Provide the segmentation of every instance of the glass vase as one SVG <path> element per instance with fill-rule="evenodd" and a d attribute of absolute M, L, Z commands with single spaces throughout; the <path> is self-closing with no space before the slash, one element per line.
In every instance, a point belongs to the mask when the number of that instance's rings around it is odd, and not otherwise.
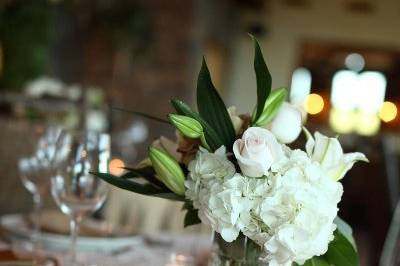
<path fill-rule="evenodd" d="M 262 248 L 256 243 L 247 237 L 241 234 L 239 236 L 236 240 L 232 242 L 228 242 L 224 241 L 222 237 L 218 233 L 214 233 L 214 239 L 210 262 L 210 266 L 264 266 L 268 264 L 262 259 L 264 254 Z"/>

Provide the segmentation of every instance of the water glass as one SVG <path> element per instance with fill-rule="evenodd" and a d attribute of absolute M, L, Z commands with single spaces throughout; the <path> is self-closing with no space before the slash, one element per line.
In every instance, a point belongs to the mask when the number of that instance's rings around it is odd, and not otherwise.
<path fill-rule="evenodd" d="M 76 255 L 76 244 L 79 233 L 80 224 L 83 219 L 100 208 L 106 199 L 109 188 L 108 184 L 90 173 L 93 172 L 108 172 L 108 163 L 110 155 L 110 137 L 106 134 L 94 132 L 88 132 L 81 134 L 71 133 L 69 142 L 65 144 L 65 151 L 67 158 L 57 172 L 56 176 L 52 178 L 51 187 L 52 196 L 63 213 L 69 216 L 70 220 L 71 246 L 71 265 L 78 265 Z"/>
<path fill-rule="evenodd" d="M 36 254 L 39 250 L 40 220 L 43 198 L 47 196 L 50 190 L 51 178 L 55 175 L 55 171 L 58 162 L 62 161 L 62 152 L 59 153 L 56 159 L 56 152 L 59 148 L 59 144 L 64 141 L 64 132 L 61 128 L 52 126 L 48 127 L 41 125 L 36 125 L 31 128 L 30 137 L 25 143 L 25 153 L 18 163 L 18 167 L 21 179 L 24 186 L 33 196 L 33 201 L 34 205 L 33 212 L 33 232 L 32 236 L 33 250 Z"/>

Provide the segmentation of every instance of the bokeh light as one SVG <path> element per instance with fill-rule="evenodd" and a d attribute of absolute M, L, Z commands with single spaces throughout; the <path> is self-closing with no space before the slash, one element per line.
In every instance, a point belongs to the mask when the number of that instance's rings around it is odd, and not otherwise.
<path fill-rule="evenodd" d="M 365 113 L 374 113 L 379 111 L 379 109 L 384 101 L 386 90 L 386 78 L 381 72 L 375 71 L 366 71 L 359 74 L 355 72 L 346 70 L 341 70 L 336 72 L 332 80 L 332 85 L 331 100 L 333 107 L 344 110 L 354 110 L 358 109 Z"/>
<path fill-rule="evenodd" d="M 304 107 L 307 113 L 314 115 L 319 113 L 323 110 L 324 106 L 324 101 L 322 97 L 318 94 L 313 93 L 313 94 L 308 95 L 304 102 Z"/>
<path fill-rule="evenodd" d="M 119 176 L 123 174 L 125 170 L 122 168 L 125 167 L 125 163 L 120 159 L 114 158 L 116 159 L 112 159 L 109 163 L 109 171 L 112 175 Z"/>
<path fill-rule="evenodd" d="M 290 93 L 290 102 L 294 104 L 299 106 L 303 105 L 304 101 L 309 94 L 310 94 L 311 88 L 312 79 L 311 72 L 306 68 L 301 67 L 299 68 L 298 68 L 293 72 Z"/>
<path fill-rule="evenodd" d="M 382 105 L 379 112 L 379 116 L 381 120 L 385 122 L 389 122 L 395 119 L 397 115 L 397 109 L 396 105 L 392 102 L 388 101 L 385 101 Z"/>
<path fill-rule="evenodd" d="M 350 133 L 353 131 L 355 124 L 355 116 L 354 111 L 348 110 L 344 110 L 333 108 L 330 111 L 329 122 L 332 129 L 336 132 L 341 134 L 345 134 Z"/>
<path fill-rule="evenodd" d="M 360 71 L 364 68 L 365 64 L 365 61 L 363 56 L 357 53 L 352 53 L 348 55 L 347 55 L 345 59 L 345 64 L 347 68 L 353 71 L 359 72 Z"/>
<path fill-rule="evenodd" d="M 356 117 L 356 132 L 361 135 L 366 136 L 372 136 L 378 133 L 378 132 L 380 128 L 380 120 L 377 114 L 373 113 L 357 112 Z"/>

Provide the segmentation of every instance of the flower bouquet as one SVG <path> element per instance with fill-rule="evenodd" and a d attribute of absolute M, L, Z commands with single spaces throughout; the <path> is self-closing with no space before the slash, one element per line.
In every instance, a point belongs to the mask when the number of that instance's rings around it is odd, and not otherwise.
<path fill-rule="evenodd" d="M 227 109 L 212 82 L 205 60 L 202 64 L 197 83 L 197 112 L 180 100 L 170 101 L 176 112 L 168 115 L 168 120 L 146 115 L 145 117 L 172 124 L 178 131 L 176 143 L 162 138 L 149 147 L 149 158 L 144 160 L 135 168 L 126 168 L 127 172 L 121 176 L 115 176 L 105 173 L 94 173 L 100 178 L 120 188 L 141 194 L 183 202 L 183 209 L 186 213 L 184 226 L 200 223 L 209 224 L 215 233 L 216 248 L 211 265 L 325 265 L 348 266 L 359 265 L 357 251 L 350 227 L 336 215 L 343 191 L 340 181 L 357 160 L 368 161 L 362 153 L 344 153 L 337 138 L 329 138 L 317 132 L 313 136 L 304 128 L 307 140 L 305 150 L 293 149 L 286 145 L 296 140 L 302 130 L 301 113 L 296 107 L 284 101 L 288 91 L 284 88 L 271 90 L 271 77 L 257 40 L 253 38 L 255 51 L 254 66 L 257 84 L 257 104 L 251 116 L 246 114 L 238 115 L 233 107 Z"/>

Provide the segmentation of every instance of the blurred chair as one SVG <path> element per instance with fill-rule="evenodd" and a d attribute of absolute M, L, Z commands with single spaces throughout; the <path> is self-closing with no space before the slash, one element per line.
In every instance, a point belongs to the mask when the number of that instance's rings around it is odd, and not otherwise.
<path fill-rule="evenodd" d="M 400 253 L 399 255 L 400 247 L 400 201 L 395 210 L 393 217 L 385 242 L 383 249 L 382 254 L 380 261 L 380 266 L 396 266 L 400 265 Z"/>
<path fill-rule="evenodd" d="M 10 213 L 27 212 L 32 209 L 32 201 L 30 193 L 25 189 L 21 181 L 17 167 L 17 163 L 22 154 L 26 153 L 26 146 L 31 140 L 29 123 L 27 120 L 14 118 L 0 117 L 0 145 L 1 149 L 0 156 L 0 167 L 1 171 L 0 176 L 0 215 Z M 45 199 L 45 207 L 55 206 L 49 194 Z"/>
<path fill-rule="evenodd" d="M 165 231 L 177 233 L 206 233 L 211 232 L 207 226 L 203 225 L 197 225 L 184 228 L 184 219 L 185 213 L 182 209 L 182 203 L 142 195 L 123 190 L 113 187 L 110 193 L 109 198 L 104 211 L 105 215 L 105 219 L 115 225 L 123 226 L 128 228 L 133 232 L 139 234 Z"/>
<path fill-rule="evenodd" d="M 400 265 L 400 253 L 399 255 L 400 247 L 400 203 L 399 199 L 400 193 L 399 181 L 400 177 L 399 173 L 400 139 L 399 135 L 384 135 L 382 140 L 387 178 L 390 202 L 393 213 L 392 220 L 385 241 L 380 262 L 380 266 L 395 266 Z"/>
<path fill-rule="evenodd" d="M 387 134 L 382 137 L 382 142 L 384 157 L 386 171 L 390 202 L 392 211 L 394 211 L 397 205 L 400 195 L 400 177 L 399 173 L 400 173 L 399 167 L 400 145 L 400 137 L 397 135 L 391 135 Z"/>

